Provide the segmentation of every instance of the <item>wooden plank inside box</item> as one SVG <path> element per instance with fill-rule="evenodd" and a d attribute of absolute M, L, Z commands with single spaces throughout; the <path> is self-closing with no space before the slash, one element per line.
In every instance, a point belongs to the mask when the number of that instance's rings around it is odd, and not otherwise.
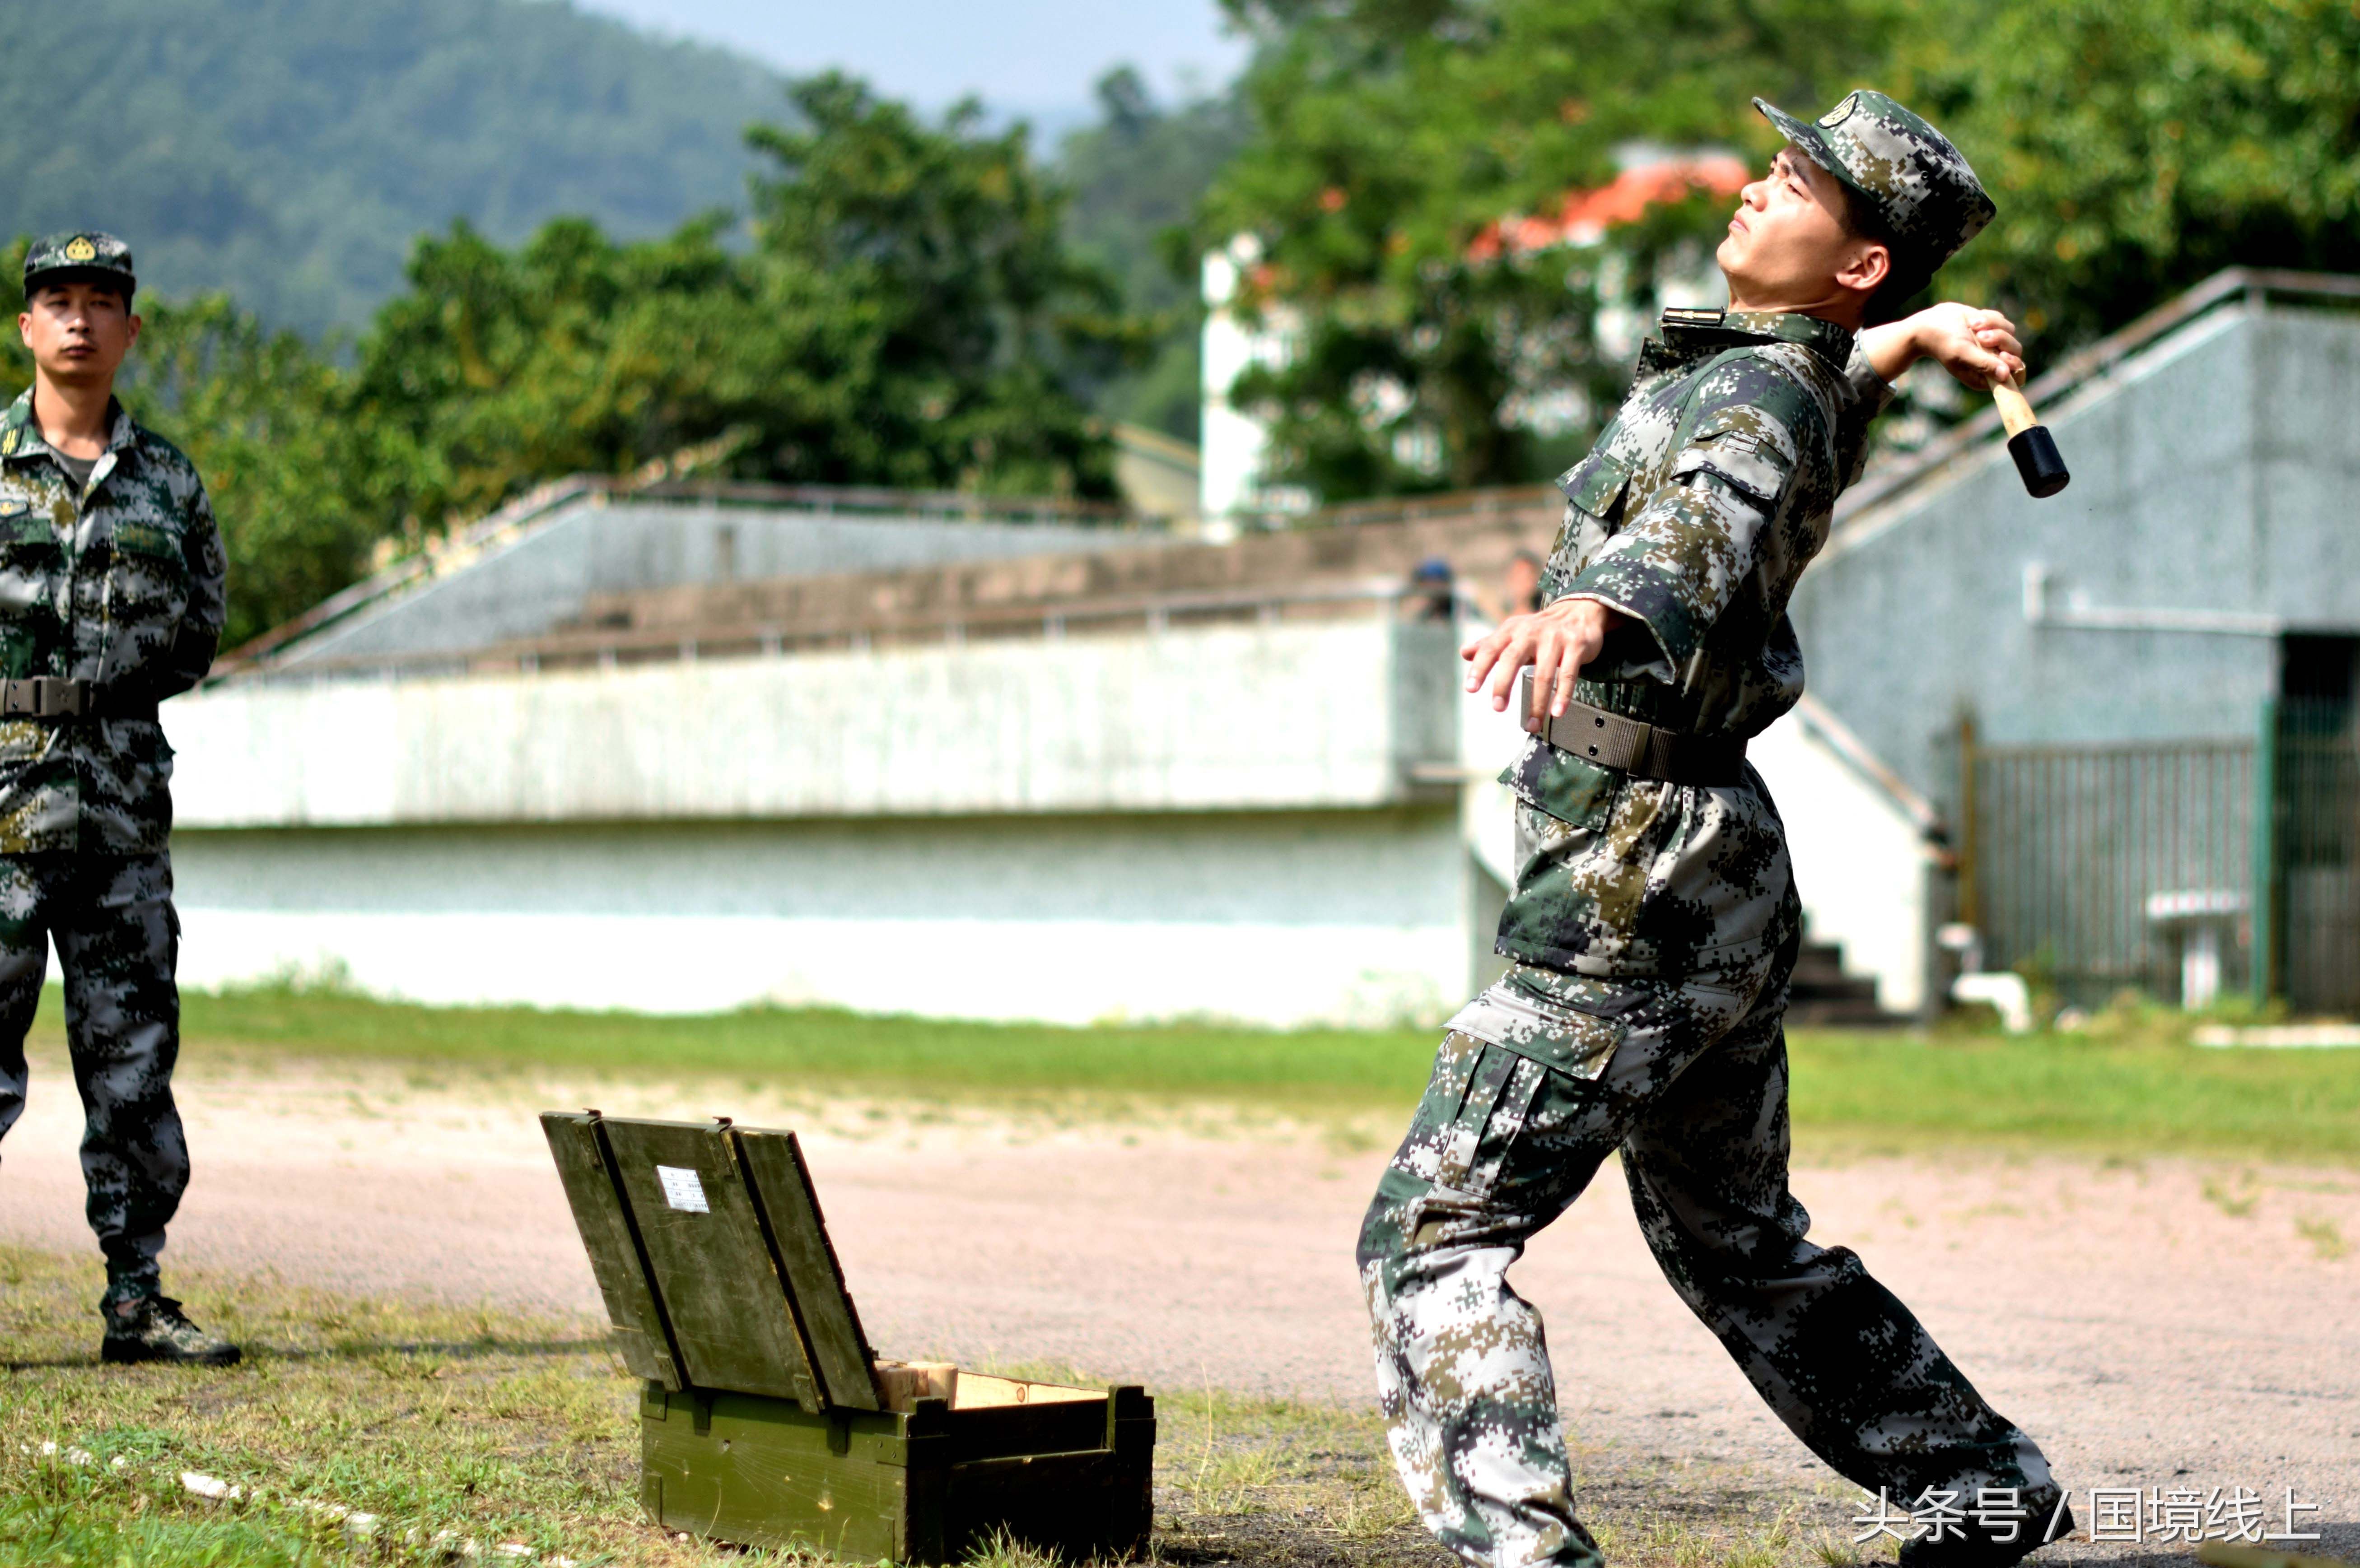
<path fill-rule="evenodd" d="M 817 1546 L 852 1559 L 954 1563 L 998 1532 L 1073 1559 L 1129 1555 L 1144 1548 L 1150 1526 L 1154 1405 L 1140 1387 L 1091 1389 L 990 1377 L 935 1364 L 880 1363 L 867 1343 L 836 1260 L 798 1142 L 792 1132 L 550 1112 L 541 1120 L 627 1365 L 642 1379 L 642 1503 L 662 1527 L 750 1547 Z"/>

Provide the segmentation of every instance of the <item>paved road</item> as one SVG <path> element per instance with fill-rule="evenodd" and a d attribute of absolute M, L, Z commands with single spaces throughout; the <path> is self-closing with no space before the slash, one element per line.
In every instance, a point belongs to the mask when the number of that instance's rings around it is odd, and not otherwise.
<path fill-rule="evenodd" d="M 598 1299 L 530 1114 L 543 1104 L 690 1116 L 716 1112 L 801 1128 L 869 1335 L 885 1354 L 982 1362 L 1060 1362 L 1183 1393 L 1204 1385 L 1349 1401 L 1369 1398 L 1368 1348 L 1349 1249 L 1385 1149 L 1312 1128 L 1250 1126 L 1225 1113 L 1164 1113 L 1135 1120 L 803 1103 L 749 1092 L 486 1081 L 430 1085 L 388 1069 L 301 1069 L 196 1062 L 181 1080 L 199 1169 L 167 1264 L 275 1269 L 290 1279 L 358 1292 L 407 1292 L 591 1317 Z M 2360 1247 L 2333 1258 L 2335 1235 L 2360 1244 L 2360 1172 L 1996 1157 L 1859 1160 L 1799 1168 L 1795 1187 L 1816 1217 L 1815 1236 L 1854 1245 L 2000 1407 L 2037 1434 L 2073 1486 L 2245 1487 L 2322 1504 L 2333 1547 L 2360 1546 Z M 1800 1483 L 1827 1474 L 1760 1406 L 1713 1341 L 1660 1281 L 1612 1171 L 1518 1266 L 1517 1284 L 1546 1314 L 1569 1422 L 1585 1439 L 1646 1454 L 1695 1453 Z M 33 1103 L 0 1165 L 0 1240 L 82 1249 L 77 1107 L 61 1062 L 37 1062 Z"/>

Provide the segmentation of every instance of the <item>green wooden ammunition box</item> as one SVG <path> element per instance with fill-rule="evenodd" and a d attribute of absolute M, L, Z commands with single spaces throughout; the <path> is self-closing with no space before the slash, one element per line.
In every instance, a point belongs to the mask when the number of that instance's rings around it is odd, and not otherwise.
<path fill-rule="evenodd" d="M 851 1559 L 950 1563 L 1000 1533 L 1074 1560 L 1130 1555 L 1144 1549 L 1150 1527 L 1154 1404 L 1138 1386 L 1091 1389 L 879 1362 L 861 1332 L 799 1145 L 792 1132 L 605 1116 L 546 1112 L 541 1121 L 627 1365 L 641 1379 L 642 1503 L 661 1527 L 749 1547 L 816 1546 Z"/>

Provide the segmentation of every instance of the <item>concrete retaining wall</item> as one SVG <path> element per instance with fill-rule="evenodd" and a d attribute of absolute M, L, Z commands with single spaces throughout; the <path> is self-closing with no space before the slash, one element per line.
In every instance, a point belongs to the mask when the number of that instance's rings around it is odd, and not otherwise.
<path fill-rule="evenodd" d="M 764 1003 L 838 1006 L 868 1012 L 1066 1022 L 1221 1016 L 1268 1025 L 1430 1023 L 1465 998 L 1471 953 L 1491 937 L 1468 929 L 1470 869 L 1449 806 L 1372 811 L 730 824 L 190 832 L 176 836 L 184 983 L 203 987 L 286 975 L 341 974 L 371 993 L 437 1004 L 518 1003 L 677 1014 Z"/>
<path fill-rule="evenodd" d="M 166 727 L 180 756 L 174 792 L 184 828 L 1379 807 L 1420 798 L 1410 773 L 1420 761 L 1454 759 L 1450 628 L 1369 619 L 703 662 L 669 662 L 605 670 L 435 679 L 231 683 L 173 702 Z"/>

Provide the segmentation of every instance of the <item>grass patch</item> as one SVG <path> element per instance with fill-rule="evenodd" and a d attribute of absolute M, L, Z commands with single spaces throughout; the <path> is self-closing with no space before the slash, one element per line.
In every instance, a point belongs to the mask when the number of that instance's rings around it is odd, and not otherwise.
<path fill-rule="evenodd" d="M 1340 1100 L 1363 1105 L 1415 1097 L 1431 1062 L 1437 1039 L 1432 1031 L 1271 1030 L 1214 1025 L 1072 1028 L 865 1016 L 837 1010 L 759 1008 L 690 1017 L 541 1010 L 523 1007 L 441 1008 L 383 1002 L 346 993 L 273 988 L 184 996 L 184 1033 L 192 1040 L 282 1049 L 309 1055 L 365 1057 L 535 1070 L 560 1063 L 595 1073 L 737 1076 L 972 1093 L 1088 1092 Z M 37 1029 L 60 1029 L 52 986 Z"/>
<path fill-rule="evenodd" d="M 1791 1040 L 1794 1117 L 1798 1134 L 1902 1149 L 1930 1141 L 1968 1141 L 2137 1153 L 2197 1153 L 2271 1161 L 2360 1161 L 2360 1056 L 2333 1051 L 2212 1050 L 2169 1041 L 2095 1040 L 2076 1035 L 1900 1037 L 1869 1034 L 1819 1034 Z"/>
<path fill-rule="evenodd" d="M 388 1060 L 486 1072 L 581 1073 L 584 1077 L 731 1077 L 765 1083 L 981 1098 L 1030 1094 L 1141 1095 L 1233 1100 L 1280 1112 L 1351 1112 L 1406 1108 L 1423 1086 L 1437 1040 L 1434 1030 L 1267 1030 L 1212 1024 L 1081 1028 L 973 1023 L 814 1010 L 759 1009 L 679 1018 L 513 1008 L 428 1008 L 335 992 L 269 989 L 186 996 L 183 1029 L 192 1049 Z M 2141 1029 L 2072 1034 L 1799 1032 L 1790 1039 L 1793 1119 L 1806 1144 L 1902 1151 L 1931 1143 L 1998 1143 L 2141 1154 L 2187 1152 L 2260 1160 L 2360 1162 L 2360 1057 L 2336 1051 L 2209 1050 L 2186 1044 L 2186 1024 L 2169 1016 Z M 45 997 L 35 1038 L 63 1047 L 55 987 Z"/>
<path fill-rule="evenodd" d="M 231 1370 L 104 1367 L 95 1362 L 97 1265 L 0 1247 L 0 1568 L 172 1568 L 527 1562 L 541 1563 L 678 1565 L 799 1560 L 668 1537 L 637 1506 L 636 1387 L 601 1335 L 477 1312 L 332 1297 L 261 1279 L 182 1274 L 193 1313 L 246 1345 L 247 1363 Z M 1416 1524 L 1393 1475 L 1374 1412 L 1183 1390 L 1160 1390 L 1154 1562 L 1264 1568 L 1449 1568 L 1450 1560 Z M 1849 1514 L 1840 1488 L 1770 1493 L 1748 1479 L 1597 1450 L 1576 1454 L 1585 1516 L 1621 1563 L 1638 1568 L 1765 1568 L 1805 1555 Z M 1048 1568 L 1041 1554 L 1002 1540 L 975 1555 L 971 1568 Z M 214 1478 L 238 1494 L 213 1501 L 189 1493 L 184 1471 Z M 1064 1369 L 1003 1368 L 1072 1378 Z"/>

